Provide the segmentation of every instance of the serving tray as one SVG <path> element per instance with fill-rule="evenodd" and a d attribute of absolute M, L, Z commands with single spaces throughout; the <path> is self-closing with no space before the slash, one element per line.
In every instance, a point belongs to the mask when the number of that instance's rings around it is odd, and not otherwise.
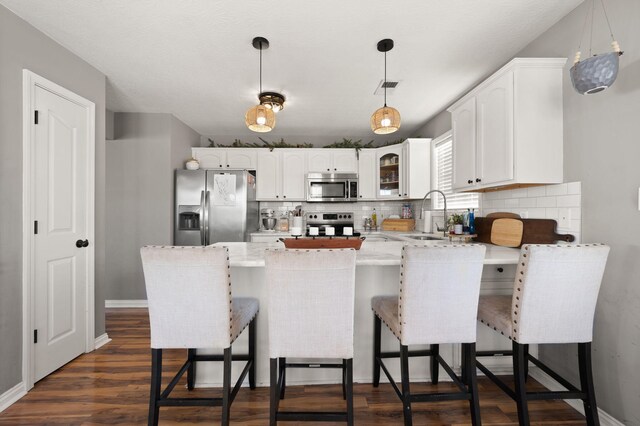
<path fill-rule="evenodd" d="M 300 249 L 333 249 L 352 248 L 359 250 L 365 237 L 348 237 L 350 238 L 342 237 L 304 237 L 302 238 L 283 238 L 279 239 L 284 243 L 285 248 Z"/>

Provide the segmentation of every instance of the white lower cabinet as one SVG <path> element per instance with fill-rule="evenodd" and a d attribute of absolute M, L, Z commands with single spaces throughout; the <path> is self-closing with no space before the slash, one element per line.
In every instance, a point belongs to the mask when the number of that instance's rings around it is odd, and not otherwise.
<path fill-rule="evenodd" d="M 259 152 L 257 158 L 256 195 L 258 201 L 303 201 L 305 198 L 305 189 L 306 157 L 304 149 L 274 149 L 273 151 L 267 150 Z"/>

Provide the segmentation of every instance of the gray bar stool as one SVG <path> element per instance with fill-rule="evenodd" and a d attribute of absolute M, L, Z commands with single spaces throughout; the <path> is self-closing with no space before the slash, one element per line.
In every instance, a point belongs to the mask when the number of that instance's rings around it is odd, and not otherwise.
<path fill-rule="evenodd" d="M 141 254 L 148 300 L 151 336 L 152 368 L 148 424 L 157 426 L 160 406 L 222 406 L 222 425 L 229 425 L 230 406 L 248 372 L 251 390 L 255 388 L 255 362 L 256 318 L 259 308 L 258 300 L 253 298 L 232 298 L 228 249 L 224 247 L 173 247 L 148 246 L 141 249 Z M 222 398 L 169 398 L 170 393 L 183 375 L 187 372 L 187 388 L 193 390 L 196 364 L 200 361 L 224 361 Z M 162 350 L 171 348 L 188 348 L 188 359 L 162 392 L 161 390 L 162 362 Z M 249 326 L 249 350 L 247 355 L 231 355 L 231 345 L 247 326 Z M 231 389 L 231 361 L 247 361 L 245 366 L 235 386 Z M 198 355 L 195 348 L 212 348 L 223 349 L 223 355 Z"/>
<path fill-rule="evenodd" d="M 610 247 L 599 244 L 580 245 L 526 245 L 522 247 L 512 296 L 480 296 L 478 320 L 512 340 L 512 351 L 481 351 L 476 356 L 513 355 L 514 391 L 478 361 L 477 366 L 508 395 L 516 401 L 520 425 L 529 425 L 528 400 L 569 399 L 579 399 L 583 401 L 588 426 L 599 424 L 591 366 L 591 346 L 594 314 L 598 295 Z M 529 344 L 555 344 L 559 343 L 577 343 L 580 375 L 580 390 L 527 352 Z M 568 391 L 548 392 L 526 392 L 527 365 L 529 361 L 558 381 Z"/>
<path fill-rule="evenodd" d="M 475 366 L 475 349 L 478 299 L 486 247 L 479 245 L 455 245 L 451 246 L 405 246 L 402 250 L 399 295 L 373 297 L 371 303 L 374 314 L 374 370 L 373 387 L 379 386 L 381 367 L 403 404 L 404 425 L 412 425 L 412 403 L 457 400 L 469 400 L 473 425 L 481 425 Z M 430 356 L 432 383 L 437 384 L 439 365 L 444 369 L 459 388 L 459 392 L 444 393 L 410 394 L 409 357 Z M 447 363 L 439 356 L 439 344 L 461 343 L 463 355 L 462 377 L 458 377 Z M 400 342 L 400 352 L 381 352 L 381 321 L 385 324 Z M 385 365 L 382 359 L 400 357 L 402 390 L 397 385 Z M 430 345 L 430 350 L 419 350 L 409 351 L 408 345 Z"/>
<path fill-rule="evenodd" d="M 346 421 L 349 425 L 353 425 L 353 370 L 355 279 L 355 249 L 326 250 L 269 250 L 265 251 L 266 277 L 268 288 L 268 316 L 271 396 L 270 405 L 270 425 L 276 425 L 278 421 Z M 286 382 L 286 372 L 287 368 L 334 368 L 342 370 L 343 396 L 346 400 L 347 412 L 304 412 L 278 411 L 279 400 L 284 398 Z M 326 358 L 341 359 L 341 363 L 297 363 L 287 362 L 287 358 Z"/>

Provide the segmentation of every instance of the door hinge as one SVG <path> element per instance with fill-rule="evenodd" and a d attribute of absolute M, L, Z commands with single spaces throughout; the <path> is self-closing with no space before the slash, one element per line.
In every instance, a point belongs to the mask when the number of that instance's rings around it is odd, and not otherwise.
<path fill-rule="evenodd" d="M 38 339 L 38 330 L 36 329 L 34 329 L 34 344 L 37 343 Z"/>
<path fill-rule="evenodd" d="M 39 116 L 38 110 L 35 110 L 34 117 L 34 124 L 38 125 L 38 114 Z"/>
<path fill-rule="evenodd" d="M 38 234 L 38 221 L 34 221 L 34 234 Z"/>

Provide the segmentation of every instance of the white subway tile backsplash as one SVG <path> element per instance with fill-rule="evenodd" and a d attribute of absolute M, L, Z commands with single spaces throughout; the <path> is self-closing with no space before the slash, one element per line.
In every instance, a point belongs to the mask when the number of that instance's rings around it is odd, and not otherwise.
<path fill-rule="evenodd" d="M 492 200 L 492 207 L 495 208 L 504 208 L 505 206 L 505 200 L 503 199 Z"/>
<path fill-rule="evenodd" d="M 581 205 L 581 195 L 576 194 L 574 195 L 570 195 L 558 196 L 557 199 L 557 206 L 560 207 L 580 207 Z"/>
<path fill-rule="evenodd" d="M 544 186 L 535 186 L 537 187 L 533 187 L 527 188 L 527 191 L 528 197 L 539 197 L 546 196 L 546 190 Z"/>
<path fill-rule="evenodd" d="M 521 189 L 517 189 L 509 191 L 512 198 L 523 198 L 528 196 L 528 193 L 527 188 L 519 188 Z"/>
<path fill-rule="evenodd" d="M 556 207 L 557 204 L 556 197 L 552 196 L 547 196 L 545 197 L 540 197 L 536 198 L 536 206 L 539 207 Z"/>
<path fill-rule="evenodd" d="M 545 214 L 547 219 L 553 219 L 557 221 L 559 220 L 559 215 L 558 208 L 546 208 L 546 212 Z"/>
<path fill-rule="evenodd" d="M 567 184 L 559 184 L 557 185 L 552 185 L 546 186 L 546 194 L 547 196 L 551 196 L 566 195 L 567 193 Z"/>
<path fill-rule="evenodd" d="M 567 184 L 567 194 L 581 194 L 581 182 L 572 182 Z"/>
<path fill-rule="evenodd" d="M 519 207 L 536 207 L 537 205 L 537 199 L 535 198 L 519 198 Z"/>
<path fill-rule="evenodd" d="M 527 208 L 528 214 L 528 218 L 531 218 L 542 219 L 546 218 L 546 209 L 544 208 L 529 208 L 528 210 Z"/>
<path fill-rule="evenodd" d="M 504 200 L 504 207 L 507 208 L 519 207 L 519 202 L 518 198 L 510 198 Z"/>

